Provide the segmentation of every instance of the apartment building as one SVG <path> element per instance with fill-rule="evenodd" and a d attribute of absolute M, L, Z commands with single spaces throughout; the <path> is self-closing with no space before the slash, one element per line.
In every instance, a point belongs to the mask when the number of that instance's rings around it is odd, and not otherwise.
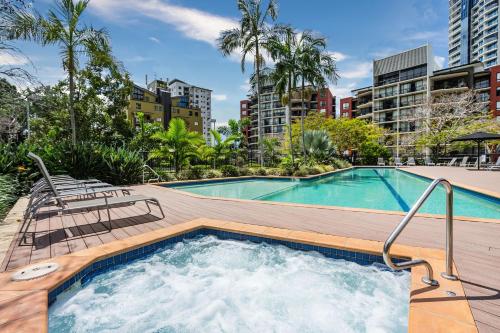
<path fill-rule="evenodd" d="M 190 84 L 178 79 L 174 79 L 170 81 L 166 80 L 167 81 L 155 80 L 148 85 L 148 88 L 153 89 L 158 86 L 167 86 L 172 97 L 185 96 L 189 98 L 189 107 L 198 108 L 201 110 L 202 124 L 202 132 L 207 143 L 211 142 L 210 129 L 212 116 L 211 96 L 212 90 L 200 87 Z"/>
<path fill-rule="evenodd" d="M 263 137 L 277 137 L 282 138 L 286 128 L 287 120 L 286 107 L 282 105 L 279 94 L 274 91 L 274 85 L 268 80 L 263 80 L 260 97 L 260 104 L 262 131 Z M 316 90 L 309 86 L 306 89 L 304 105 L 306 114 L 311 111 L 316 111 L 325 115 L 325 117 L 335 117 L 336 109 L 336 99 L 328 88 Z M 258 148 L 258 131 L 257 100 L 256 96 L 249 97 L 251 98 L 240 101 L 240 117 L 250 117 L 251 123 L 248 132 L 249 151 L 252 159 L 257 158 Z M 292 121 L 300 119 L 302 107 L 301 91 L 294 91 L 291 100 L 291 113 Z"/>
<path fill-rule="evenodd" d="M 202 133 L 202 122 L 201 109 L 190 106 L 188 102 L 188 98 L 184 96 L 176 97 L 172 98 L 169 92 L 157 86 L 156 92 L 154 92 L 134 84 L 131 96 L 129 98 L 129 104 L 126 111 L 128 119 L 134 127 L 138 126 L 137 112 L 143 113 L 146 122 L 157 122 L 162 124 L 166 130 L 169 123 L 172 118 L 182 118 L 185 122 L 189 130 Z"/>
<path fill-rule="evenodd" d="M 449 0 L 449 52 L 448 56 L 449 60 L 449 66 L 454 67 L 460 65 L 464 65 L 478 61 L 483 62 L 486 68 L 500 64 L 500 49 L 498 46 L 500 29 L 498 24 L 499 8 L 499 0 Z"/>
<path fill-rule="evenodd" d="M 244 119 L 249 117 L 251 105 L 251 100 L 247 99 L 245 100 L 241 100 L 240 103 L 240 119 Z M 248 126 L 247 128 L 243 129 L 243 133 L 245 136 L 247 140 L 248 140 L 250 128 Z"/>
<path fill-rule="evenodd" d="M 362 118 L 372 122 L 385 129 L 386 133 L 384 140 L 385 145 L 392 150 L 393 156 L 398 156 L 409 150 L 414 151 L 412 139 L 421 126 L 418 111 L 428 100 L 436 100 L 446 94 L 455 94 L 471 90 L 475 91 L 478 101 L 484 104 L 485 114 L 491 109 L 497 118 L 500 114 L 500 64 L 486 69 L 484 63 L 478 61 L 473 63 L 433 71 L 434 66 L 431 47 L 424 46 L 382 59 L 373 61 L 373 86 L 352 90 L 353 96 L 340 99 L 340 116 L 350 118 Z"/>

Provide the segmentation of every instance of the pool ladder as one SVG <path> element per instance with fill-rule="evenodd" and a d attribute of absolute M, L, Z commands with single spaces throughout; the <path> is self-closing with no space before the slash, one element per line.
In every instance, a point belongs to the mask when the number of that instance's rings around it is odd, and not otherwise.
<path fill-rule="evenodd" d="M 421 265 L 425 266 L 427 270 L 427 275 L 422 278 L 423 283 L 433 286 L 439 286 L 438 281 L 434 279 L 433 270 L 429 262 L 423 259 L 417 259 L 396 263 L 392 261 L 390 250 L 394 242 L 426 200 L 439 184 L 443 184 L 446 191 L 446 272 L 440 273 L 443 278 L 451 280 L 457 280 L 457 276 L 453 275 L 453 190 L 451 185 L 445 178 L 439 178 L 433 181 L 390 235 L 384 244 L 383 251 L 383 257 L 386 264 L 394 270 L 402 270 Z"/>

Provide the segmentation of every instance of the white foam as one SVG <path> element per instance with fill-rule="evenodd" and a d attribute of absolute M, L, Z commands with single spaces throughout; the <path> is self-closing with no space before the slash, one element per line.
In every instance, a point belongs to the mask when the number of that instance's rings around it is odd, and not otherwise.
<path fill-rule="evenodd" d="M 396 274 L 375 266 L 361 266 L 348 261 L 327 259 L 319 254 L 294 251 L 282 246 L 259 245 L 247 242 L 223 241 L 211 236 L 178 244 L 172 249 L 164 250 L 150 257 L 119 268 L 99 276 L 83 288 L 76 288 L 61 295 L 51 307 L 49 324 L 51 332 L 71 331 L 76 332 L 301 332 L 395 332 L 406 331 L 407 325 L 409 290 L 409 274 L 405 272 Z"/>

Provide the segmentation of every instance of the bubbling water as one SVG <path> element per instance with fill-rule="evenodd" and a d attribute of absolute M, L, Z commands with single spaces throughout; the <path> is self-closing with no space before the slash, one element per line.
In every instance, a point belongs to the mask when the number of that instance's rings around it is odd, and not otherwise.
<path fill-rule="evenodd" d="M 327 258 L 318 253 L 295 251 L 283 246 L 236 241 L 221 240 L 211 235 L 181 242 L 170 248 L 160 250 L 151 256 L 117 268 L 97 276 L 83 287 L 76 287 L 58 296 L 58 300 L 49 308 L 49 332 L 288 332 L 407 332 L 409 291 L 409 272 L 390 272 L 380 265 L 362 266 L 352 262 Z"/>

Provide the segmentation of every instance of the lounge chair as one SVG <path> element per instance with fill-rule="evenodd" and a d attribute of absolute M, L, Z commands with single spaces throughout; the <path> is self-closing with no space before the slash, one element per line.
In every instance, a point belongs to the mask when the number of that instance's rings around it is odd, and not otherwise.
<path fill-rule="evenodd" d="M 452 158 L 447 164 L 446 162 L 438 164 L 440 166 L 446 166 L 450 167 L 454 165 L 456 163 L 457 159 L 455 156 L 454 158 Z"/>
<path fill-rule="evenodd" d="M 62 214 L 83 211 L 97 210 L 99 223 L 101 219 L 100 209 L 106 209 L 107 212 L 109 225 L 108 230 L 112 231 L 110 209 L 134 204 L 138 202 L 145 202 L 148 209 L 148 215 L 151 211 L 150 203 L 156 205 L 159 209 L 163 219 L 165 216 L 161 206 L 156 198 L 140 195 L 131 195 L 119 197 L 105 196 L 97 198 L 93 198 L 77 201 L 67 201 L 68 197 L 74 197 L 73 194 L 67 196 L 62 194 L 56 187 L 52 181 L 45 167 L 42 163 L 39 167 L 52 192 L 50 195 L 46 194 L 35 203 L 30 206 L 19 231 L 21 235 L 19 246 L 25 241 L 26 235 L 32 220 L 37 216 L 40 208 L 46 205 L 48 201 L 56 201 L 56 210 Z M 34 241 L 34 232 L 32 235 L 32 241 Z"/>
<path fill-rule="evenodd" d="M 434 166 L 437 165 L 433 162 L 432 161 L 430 158 L 431 157 L 425 157 L 425 165 L 428 166 Z"/>
<path fill-rule="evenodd" d="M 500 170 L 500 157 L 498 157 L 495 164 L 490 165 L 486 167 L 486 169 L 491 171 L 496 170 Z"/>
<path fill-rule="evenodd" d="M 464 156 L 462 159 L 462 160 L 459 165 L 461 167 L 467 167 L 468 158 L 469 158 L 468 156 Z"/>
<path fill-rule="evenodd" d="M 400 158 L 398 157 L 396 157 L 394 161 L 394 165 L 397 167 L 403 166 L 403 163 L 402 163 Z"/>
<path fill-rule="evenodd" d="M 416 163 L 414 157 L 408 157 L 407 164 L 407 166 L 416 166 Z"/>
<path fill-rule="evenodd" d="M 377 162 L 377 166 L 385 166 L 385 162 L 383 158 L 381 157 L 379 157 Z"/>

